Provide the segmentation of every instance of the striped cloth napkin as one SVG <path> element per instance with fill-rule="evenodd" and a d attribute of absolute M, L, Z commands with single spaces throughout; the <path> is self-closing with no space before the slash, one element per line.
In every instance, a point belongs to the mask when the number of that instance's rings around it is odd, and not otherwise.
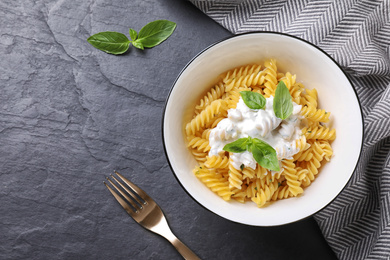
<path fill-rule="evenodd" d="M 265 0 L 208 1 L 190 0 L 195 6 L 224 27 L 235 34 L 251 31 L 273 31 L 287 33 L 304 39 L 318 46 L 334 58 L 349 76 L 358 94 L 363 111 L 365 134 L 362 156 L 350 181 L 341 194 L 329 205 L 314 216 L 326 240 L 340 259 L 390 259 L 390 0 L 346 0 L 342 1 L 324 0 L 298 0 L 294 1 L 282 0 L 269 1 Z"/>

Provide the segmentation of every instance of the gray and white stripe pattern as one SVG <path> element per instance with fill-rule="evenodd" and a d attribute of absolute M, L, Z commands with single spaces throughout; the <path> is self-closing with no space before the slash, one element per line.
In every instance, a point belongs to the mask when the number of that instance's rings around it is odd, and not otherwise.
<path fill-rule="evenodd" d="M 357 92 L 363 109 L 365 133 L 363 152 L 356 170 L 346 188 L 330 205 L 314 216 L 329 244 L 340 259 L 390 259 L 390 0 L 347 0 L 343 1 L 321 0 L 302 0 L 290 1 L 282 0 L 268 1 L 262 0 L 242 1 L 205 1 L 189 0 L 196 6 L 213 19 L 234 34 L 252 31 L 274 31 L 286 33 L 302 38 L 316 45 L 328 53 L 340 64 L 351 80 Z"/>

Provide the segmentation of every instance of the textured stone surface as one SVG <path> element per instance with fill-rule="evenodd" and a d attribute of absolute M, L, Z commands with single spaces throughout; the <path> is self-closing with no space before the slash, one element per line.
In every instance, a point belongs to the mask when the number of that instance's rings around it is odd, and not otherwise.
<path fill-rule="evenodd" d="M 163 150 L 161 136 L 161 122 L 164 103 L 173 82 L 180 71 L 190 59 L 209 44 L 229 36 L 228 32 L 207 17 L 188 2 L 178 0 L 162 1 L 123 0 L 113 1 L 91 0 L 63 1 L 35 0 L 1 0 L 0 5 L 0 245 L 0 259 L 180 259 L 179 255 L 167 241 L 143 229 L 130 218 L 114 200 L 102 183 L 105 177 L 115 169 L 123 173 L 148 192 L 163 208 L 175 234 L 204 259 L 295 259 L 299 257 L 308 259 L 315 255 L 319 258 L 332 259 L 333 255 L 324 241 L 318 228 L 312 218 L 291 225 L 269 228 L 252 227 L 229 222 L 204 209 L 190 198 L 176 181 L 167 163 Z M 171 38 L 156 48 L 141 51 L 133 48 L 126 55 L 116 56 L 106 54 L 91 47 L 86 40 L 93 33 L 109 30 L 127 33 L 129 27 L 139 30 L 144 24 L 157 19 L 169 19 L 179 24 Z"/>

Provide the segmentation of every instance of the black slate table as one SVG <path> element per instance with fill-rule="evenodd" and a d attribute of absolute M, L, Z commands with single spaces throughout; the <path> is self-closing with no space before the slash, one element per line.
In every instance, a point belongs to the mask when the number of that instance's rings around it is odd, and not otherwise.
<path fill-rule="evenodd" d="M 206 46 L 232 35 L 186 1 L 174 0 L 159 1 L 127 0 L 106 1 L 98 0 L 55 1 L 43 0 L 1 0 L 0 6 L 0 259 L 180 259 L 180 256 L 166 240 L 143 229 L 128 216 L 103 185 L 103 179 L 115 169 L 131 179 L 149 193 L 163 208 L 174 233 L 203 259 L 335 259 L 334 254 L 324 240 L 318 227 L 312 218 L 284 226 L 267 228 L 248 226 L 230 222 L 208 211 L 191 199 L 177 182 L 169 167 L 163 150 L 161 130 L 162 114 L 166 98 L 175 79 L 187 62 Z M 93 48 L 86 40 L 92 34 L 102 31 L 117 31 L 127 34 L 129 27 L 138 30 L 147 23 L 157 19 L 167 19 L 177 23 L 177 29 L 169 39 L 157 47 L 143 51 L 133 48 L 126 54 L 119 56 L 109 55 Z"/>

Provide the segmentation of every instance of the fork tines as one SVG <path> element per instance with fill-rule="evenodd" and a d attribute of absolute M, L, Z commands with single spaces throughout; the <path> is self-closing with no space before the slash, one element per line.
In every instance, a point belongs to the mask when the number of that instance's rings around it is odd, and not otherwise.
<path fill-rule="evenodd" d="M 146 200 L 149 196 L 142 190 L 133 183 L 127 179 L 118 172 L 114 171 L 115 173 L 126 185 L 125 185 L 120 181 L 112 174 L 110 176 L 121 188 L 118 187 L 112 180 L 107 177 L 106 178 L 110 183 L 122 196 L 122 197 L 116 192 L 105 182 L 104 183 L 107 188 L 127 212 L 131 215 L 138 212 L 138 210 L 142 209 L 143 205 L 147 204 Z M 125 197 L 126 201 L 123 199 Z"/>

